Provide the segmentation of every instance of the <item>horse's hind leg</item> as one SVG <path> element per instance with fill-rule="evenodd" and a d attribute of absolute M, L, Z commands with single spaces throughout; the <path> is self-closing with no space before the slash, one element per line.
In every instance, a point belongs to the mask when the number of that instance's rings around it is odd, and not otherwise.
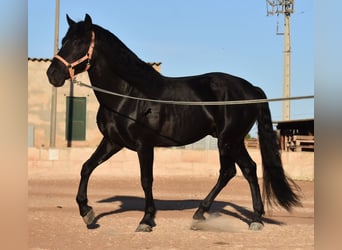
<path fill-rule="evenodd" d="M 249 184 L 251 192 L 254 212 L 253 216 L 252 221 L 249 227 L 252 230 L 260 230 L 263 228 L 262 217 L 264 213 L 264 208 L 260 192 L 256 171 L 256 165 L 249 155 L 244 145 L 242 145 L 237 156 L 237 161 L 236 161 L 240 168 L 244 176 L 247 180 Z"/>
<path fill-rule="evenodd" d="M 228 151 L 221 148 L 219 149 L 220 153 L 220 172 L 218 180 L 216 184 L 204 200 L 200 203 L 199 207 L 193 216 L 193 219 L 198 220 L 204 220 L 205 218 L 203 213 L 208 212 L 214 200 L 219 193 L 236 174 L 236 170 L 235 163 L 233 159 Z"/>
<path fill-rule="evenodd" d="M 153 165 L 154 151 L 153 147 L 144 145 L 140 145 L 137 151 L 139 159 L 141 174 L 141 183 L 145 196 L 145 211 L 144 216 L 140 222 L 138 228 L 137 226 L 136 232 L 151 232 L 153 227 L 156 225 L 154 220 L 156 212 L 153 195 L 152 189 L 153 179 Z"/>
<path fill-rule="evenodd" d="M 114 154 L 119 151 L 122 147 L 112 143 L 106 139 L 104 137 L 96 150 L 87 161 L 83 164 L 81 172 L 81 177 L 77 195 L 76 200 L 78 204 L 79 208 L 80 214 L 83 218 L 84 222 L 88 225 L 92 224 L 95 218 L 95 216 L 92 207 L 88 206 L 87 189 L 89 178 L 94 169 L 103 162 L 110 158 Z"/>

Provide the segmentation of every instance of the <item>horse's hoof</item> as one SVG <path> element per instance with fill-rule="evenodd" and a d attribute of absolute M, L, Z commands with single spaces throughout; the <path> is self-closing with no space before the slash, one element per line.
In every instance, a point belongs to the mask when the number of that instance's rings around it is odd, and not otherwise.
<path fill-rule="evenodd" d="M 94 222 L 95 218 L 95 214 L 93 209 L 91 209 L 84 217 L 83 215 L 83 220 L 86 225 L 90 225 Z"/>
<path fill-rule="evenodd" d="M 259 222 L 252 222 L 249 227 L 249 230 L 258 231 L 262 230 L 264 226 L 263 223 Z"/>
<path fill-rule="evenodd" d="M 192 230 L 197 231 L 202 229 L 202 226 L 200 225 L 203 225 L 204 220 L 193 220 L 193 221 L 190 228 Z"/>
<path fill-rule="evenodd" d="M 194 220 L 199 221 L 203 221 L 207 219 L 204 217 L 204 212 L 199 210 L 198 210 L 194 213 L 193 218 Z"/>
<path fill-rule="evenodd" d="M 150 232 L 152 231 L 152 227 L 150 225 L 144 224 L 139 224 L 139 225 L 136 230 L 135 232 Z"/>

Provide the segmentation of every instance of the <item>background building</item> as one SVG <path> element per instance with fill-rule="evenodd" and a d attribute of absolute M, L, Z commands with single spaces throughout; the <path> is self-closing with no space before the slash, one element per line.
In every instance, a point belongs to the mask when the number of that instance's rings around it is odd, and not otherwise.
<path fill-rule="evenodd" d="M 99 105 L 97 100 L 92 90 L 84 87 L 74 86 L 72 97 L 74 98 L 73 107 L 74 113 L 69 118 L 70 89 L 70 82 L 66 81 L 65 85 L 57 89 L 56 133 L 56 148 L 63 148 L 68 146 L 68 128 L 68 121 L 71 120 L 71 125 L 73 129 L 71 145 L 77 147 L 96 147 L 102 138 L 96 123 L 96 116 Z M 29 136 L 28 143 L 32 147 L 44 148 L 49 146 L 50 134 L 51 93 L 52 85 L 49 83 L 46 72 L 52 60 L 48 59 L 28 58 L 28 132 Z M 77 79 L 86 83 L 90 83 L 87 72 L 77 75 Z M 161 63 L 150 63 L 159 72 Z"/>

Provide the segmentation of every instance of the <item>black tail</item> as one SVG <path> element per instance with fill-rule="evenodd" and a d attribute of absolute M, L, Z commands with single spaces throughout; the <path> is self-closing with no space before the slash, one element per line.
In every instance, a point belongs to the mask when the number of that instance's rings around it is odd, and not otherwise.
<path fill-rule="evenodd" d="M 294 206 L 301 206 L 300 200 L 297 194 L 292 189 L 300 190 L 300 188 L 289 178 L 285 175 L 281 160 L 277 136 L 274 130 L 273 131 L 271 116 L 268 103 L 262 103 L 260 107 L 258 118 L 258 128 L 259 140 L 261 152 L 263 168 L 264 190 L 268 204 L 272 207 L 272 203 L 278 204 L 289 211 Z M 265 94 L 262 92 L 264 96 L 261 98 L 266 98 Z"/>

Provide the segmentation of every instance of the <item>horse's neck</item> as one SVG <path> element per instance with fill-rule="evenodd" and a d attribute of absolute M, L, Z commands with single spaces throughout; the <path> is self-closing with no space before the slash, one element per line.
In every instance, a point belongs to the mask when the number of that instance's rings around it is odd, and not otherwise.
<path fill-rule="evenodd" d="M 152 90 L 150 89 L 155 87 L 155 85 L 160 85 L 162 78 L 162 76 L 149 65 L 141 60 L 131 51 L 124 45 L 119 44 L 122 43 L 113 37 L 110 39 L 102 39 L 102 41 L 97 47 L 97 63 L 98 61 L 97 70 L 98 74 L 96 77 L 108 82 L 112 82 L 110 86 L 112 90 L 124 91 L 140 91 L 142 95 L 146 91 Z"/>
<path fill-rule="evenodd" d="M 100 65 L 96 65 L 96 67 L 92 67 L 92 69 L 88 71 L 89 77 L 92 85 L 103 90 L 125 95 L 133 96 L 132 90 L 133 88 L 126 82 L 116 75 L 111 73 L 108 69 L 103 70 Z M 120 97 L 99 91 L 93 91 L 96 97 L 101 106 L 107 107 L 109 109 L 118 110 L 121 105 L 129 99 Z"/>

